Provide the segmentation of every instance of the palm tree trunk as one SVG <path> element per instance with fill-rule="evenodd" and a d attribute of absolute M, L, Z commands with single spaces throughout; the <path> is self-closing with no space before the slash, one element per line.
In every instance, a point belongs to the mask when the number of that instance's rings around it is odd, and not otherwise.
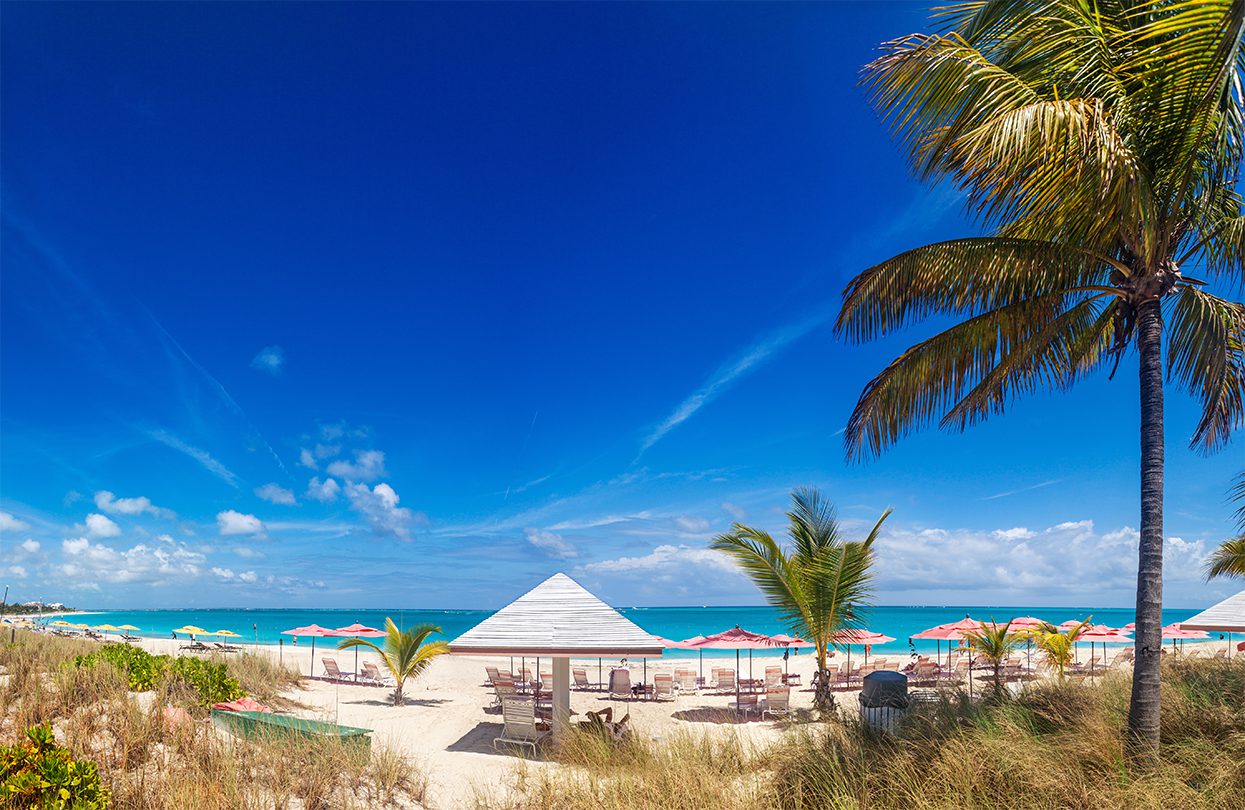
<path fill-rule="evenodd" d="M 1160 730 L 1160 676 L 1162 591 L 1164 438 L 1162 359 L 1162 317 L 1159 301 L 1144 303 L 1138 310 L 1138 345 L 1140 357 L 1139 383 L 1141 414 L 1140 430 L 1141 448 L 1141 506 L 1135 637 L 1135 658 L 1129 714 L 1129 731 L 1139 753 L 1146 757 L 1157 756 Z"/>
<path fill-rule="evenodd" d="M 817 663 L 818 667 L 817 682 L 814 697 L 815 707 L 820 711 L 825 712 L 832 711 L 834 707 L 834 700 L 829 679 L 829 675 L 826 662 L 826 649 L 817 649 Z"/>

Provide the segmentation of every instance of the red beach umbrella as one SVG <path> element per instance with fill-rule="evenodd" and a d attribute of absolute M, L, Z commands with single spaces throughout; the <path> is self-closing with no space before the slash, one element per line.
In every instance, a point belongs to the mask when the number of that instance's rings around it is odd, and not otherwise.
<path fill-rule="evenodd" d="M 331 635 L 335 637 L 358 638 L 380 638 L 387 637 L 388 633 L 386 631 L 364 625 L 357 622 L 356 623 L 331 631 Z M 358 680 L 358 654 L 359 650 L 357 646 L 355 648 L 356 655 L 355 668 L 354 670 L 356 681 Z"/>
<path fill-rule="evenodd" d="M 288 634 L 296 637 L 300 636 L 312 638 L 311 657 L 311 670 L 308 677 L 314 677 L 314 652 L 315 638 L 320 637 L 328 637 L 333 635 L 335 631 L 325 628 L 313 623 L 313 624 L 288 630 L 281 631 L 281 634 Z"/>

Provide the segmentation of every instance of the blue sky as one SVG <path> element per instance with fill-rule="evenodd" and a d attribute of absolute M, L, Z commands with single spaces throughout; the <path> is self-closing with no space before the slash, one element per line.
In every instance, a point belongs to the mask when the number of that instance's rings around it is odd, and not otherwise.
<path fill-rule="evenodd" d="M 849 276 L 910 246 L 974 232 L 954 191 L 917 186 L 855 82 L 878 42 L 925 27 L 920 4 L 811 5 L 6 4 L 2 35 L 3 239 L 0 243 L 0 575 L 16 595 L 97 607 L 324 606 L 493 607 L 553 571 L 566 570 L 615 604 L 758 604 L 761 595 L 705 545 L 736 518 L 780 530 L 790 488 L 820 485 L 855 531 L 895 506 L 879 555 L 878 601 L 890 604 L 1130 605 L 1138 503 L 1135 362 L 1066 394 L 1033 397 L 964 436 L 926 430 L 868 465 L 845 463 L 840 434 L 862 385 L 922 331 L 862 347 L 836 341 L 828 325 Z M 1224 493 L 1242 460 L 1239 443 L 1209 460 L 1185 449 L 1197 410 L 1176 391 L 1168 395 L 1168 605 L 1202 606 L 1232 589 L 1200 581 L 1200 559 L 1231 528 Z"/>

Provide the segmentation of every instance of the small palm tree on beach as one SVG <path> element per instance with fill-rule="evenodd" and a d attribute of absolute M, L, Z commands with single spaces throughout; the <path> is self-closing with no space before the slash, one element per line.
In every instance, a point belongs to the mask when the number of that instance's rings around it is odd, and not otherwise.
<path fill-rule="evenodd" d="M 940 33 L 911 35 L 882 45 L 885 53 L 864 68 L 864 83 L 923 180 L 947 181 L 962 190 L 987 234 L 915 248 L 867 270 L 848 283 L 836 331 L 857 342 L 879 339 L 933 317 L 945 329 L 909 348 L 865 386 L 844 433 L 849 457 L 880 453 L 910 431 L 932 421 L 959 431 L 1002 411 L 1021 394 L 1067 388 L 1095 371 L 1114 368 L 1134 346 L 1137 354 L 1141 497 L 1136 605 L 1136 653 L 1128 725 L 1136 753 L 1152 759 L 1159 745 L 1164 473 L 1164 360 L 1169 380 L 1187 391 L 1202 409 L 1190 446 L 1206 453 L 1222 447 L 1245 421 L 1245 305 L 1212 295 L 1210 282 L 1245 283 L 1245 216 L 1237 189 L 1245 146 L 1245 109 L 1240 88 L 1245 81 L 1245 4 L 1240 0 L 970 0 L 938 9 Z"/>
<path fill-rule="evenodd" d="M 992 668 L 994 688 L 996 696 L 1003 693 L 1001 670 L 1004 664 L 1025 641 L 1024 633 L 1012 630 L 1010 621 L 1002 626 L 994 622 L 986 623 L 977 631 L 965 631 L 962 636 L 972 652 L 986 659 Z"/>
<path fill-rule="evenodd" d="M 712 540 L 711 547 L 730 556 L 756 584 L 772 606 L 778 608 L 791 633 L 814 644 L 818 672 L 814 703 L 819 710 L 830 711 L 834 705 L 827 665 L 828 656 L 836 631 L 857 627 L 861 608 L 866 605 L 871 593 L 873 544 L 891 510 L 887 508 L 863 541 L 843 541 L 832 504 L 813 488 L 799 488 L 792 493 L 793 508 L 787 513 L 791 550 L 787 549 L 764 530 L 735 523 L 732 530 Z"/>
<path fill-rule="evenodd" d="M 398 707 L 404 703 L 403 689 L 406 680 L 418 677 L 436 657 L 450 652 L 448 644 L 443 641 L 427 642 L 428 636 L 442 632 L 440 627 L 429 624 L 418 625 L 406 631 L 400 630 L 392 620 L 386 617 L 386 636 L 383 647 L 368 640 L 359 638 L 348 639 L 339 643 L 338 650 L 344 650 L 359 647 L 367 647 L 378 653 L 396 684 L 393 696 L 393 704 Z"/>
<path fill-rule="evenodd" d="M 1056 669 L 1061 680 L 1065 677 L 1066 668 L 1072 664 L 1074 653 L 1074 645 L 1079 635 L 1088 624 L 1088 619 L 1064 633 L 1052 625 L 1047 624 L 1043 628 L 1031 631 L 1030 635 L 1041 656 L 1044 663 L 1049 667 Z"/>
<path fill-rule="evenodd" d="M 1232 499 L 1240 504 L 1236 512 L 1238 535 L 1222 543 L 1211 555 L 1207 563 L 1207 578 L 1220 577 L 1245 578 L 1245 471 L 1237 476 L 1231 495 Z"/>

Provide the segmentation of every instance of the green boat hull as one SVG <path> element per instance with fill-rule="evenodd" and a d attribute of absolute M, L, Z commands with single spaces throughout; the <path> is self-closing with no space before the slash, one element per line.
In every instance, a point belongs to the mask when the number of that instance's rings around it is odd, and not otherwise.
<path fill-rule="evenodd" d="M 337 739 L 344 743 L 370 749 L 370 729 L 345 726 L 309 719 L 251 711 L 231 711 L 211 710 L 211 716 L 216 725 L 234 734 L 248 739 L 282 737 L 300 737 L 310 739 Z"/>

